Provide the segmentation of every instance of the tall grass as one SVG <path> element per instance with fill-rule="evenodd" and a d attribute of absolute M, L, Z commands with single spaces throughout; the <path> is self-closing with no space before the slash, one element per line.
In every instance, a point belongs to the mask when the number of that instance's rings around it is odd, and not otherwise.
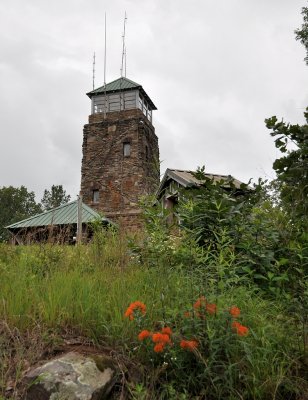
<path fill-rule="evenodd" d="M 297 330 L 296 324 L 285 313 L 283 304 L 265 299 L 254 289 L 234 285 L 226 288 L 217 295 L 217 288 L 207 285 L 206 294 L 200 274 L 187 273 L 187 269 L 158 262 L 156 268 L 147 266 L 131 256 L 126 240 L 111 233 L 98 239 L 92 245 L 75 247 L 67 246 L 43 246 L 13 247 L 5 245 L 0 245 L 0 318 L 4 335 L 0 355 L 0 395 L 4 390 L 13 356 L 9 349 L 12 345 L 21 355 L 20 360 L 30 355 L 23 355 L 30 341 L 23 348 L 19 337 L 34 332 L 38 347 L 44 347 L 44 338 L 51 334 L 60 336 L 66 332 L 83 336 L 99 344 L 104 343 L 127 352 L 132 357 L 139 357 L 149 369 L 158 367 L 131 349 L 141 346 L 137 339 L 138 328 L 123 315 L 129 304 L 138 299 L 147 305 L 147 319 L 155 325 L 172 324 L 172 329 L 180 331 L 184 311 L 191 308 L 194 301 L 201 295 L 206 295 L 209 301 L 217 302 L 219 310 L 234 303 L 241 309 L 251 333 L 241 344 L 245 359 L 235 361 L 241 367 L 225 364 L 226 369 L 237 368 L 238 377 L 229 398 L 282 399 L 285 393 L 297 396 L 304 384 L 299 370 Z M 161 397 L 171 398 L 170 392 L 175 393 L 173 398 L 180 398 L 178 388 L 185 392 L 185 370 L 175 374 L 177 381 L 165 382 L 166 394 Z M 21 361 L 16 364 L 15 379 L 24 366 Z M 217 388 L 216 396 L 227 391 Z"/>
<path fill-rule="evenodd" d="M 173 270 L 149 268 L 128 261 L 127 256 L 124 262 L 121 251 L 115 251 L 118 247 L 115 243 L 112 248 L 108 242 L 103 251 L 99 247 L 99 256 L 96 247 L 79 247 L 35 246 L 20 248 L 0 247 L 0 318 L 5 321 L 11 326 L 24 330 L 36 324 L 40 324 L 52 328 L 72 328 L 92 338 L 106 337 L 114 343 L 118 340 L 129 340 L 131 327 L 123 318 L 124 312 L 131 301 L 141 299 L 149 305 L 148 312 L 154 319 L 159 317 L 161 306 L 161 297 L 163 292 L 165 306 L 176 306 L 176 300 L 191 297 L 191 286 L 182 286 L 185 279 L 184 272 L 181 281 L 181 272 Z"/>

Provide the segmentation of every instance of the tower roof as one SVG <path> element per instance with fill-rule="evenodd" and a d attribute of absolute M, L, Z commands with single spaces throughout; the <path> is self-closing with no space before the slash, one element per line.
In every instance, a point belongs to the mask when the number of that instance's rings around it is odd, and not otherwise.
<path fill-rule="evenodd" d="M 106 88 L 104 85 L 87 93 L 88 97 L 92 98 L 92 96 L 101 95 L 105 93 L 106 91 L 106 94 L 126 91 L 133 90 L 139 90 L 143 95 L 153 110 L 154 110 L 158 109 L 156 107 L 141 85 L 125 77 L 121 77 L 107 84 L 106 83 Z"/>

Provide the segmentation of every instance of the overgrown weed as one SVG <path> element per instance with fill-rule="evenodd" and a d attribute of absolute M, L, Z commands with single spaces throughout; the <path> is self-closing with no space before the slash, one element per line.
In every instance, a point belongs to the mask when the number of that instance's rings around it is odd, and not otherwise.
<path fill-rule="evenodd" d="M 229 235 L 223 229 L 216 236 L 215 245 L 200 246 L 193 237 L 177 231 L 170 235 L 164 227 L 162 232 L 154 232 L 149 240 L 130 241 L 114 232 L 104 233 L 96 236 L 92 244 L 73 247 L 53 245 L 20 247 L 0 245 L 0 319 L 14 333 L 17 343 L 6 341 L 6 351 L 1 353 L 1 389 L 3 394 L 12 376 L 16 386 L 25 368 L 24 359 L 29 359 L 29 365 L 39 358 L 49 336 L 60 339 L 63 332 L 79 335 L 96 344 L 106 343 L 125 352 L 136 364 L 141 363 L 145 371 L 143 380 L 126 382 L 128 392 L 132 398 L 140 398 L 183 399 L 204 396 L 209 399 L 224 398 L 240 398 L 271 399 L 299 398 L 307 388 L 304 378 L 303 342 L 299 336 L 296 318 L 288 313 L 289 304 L 272 296 L 264 296 L 264 292 L 248 274 L 238 274 L 238 256 Z M 131 322 L 124 318 L 124 311 L 130 303 L 141 299 L 147 306 L 147 318 L 152 330 L 169 325 L 186 340 L 193 340 L 194 328 L 196 338 L 203 340 L 209 336 L 215 347 L 201 347 L 200 356 L 186 353 L 183 360 L 170 348 L 169 359 L 154 357 L 153 349 L 144 350 L 137 337 L 138 332 Z M 206 331 L 205 320 L 192 319 L 187 328 L 183 312 L 193 312 L 195 300 L 203 295 L 221 311 L 232 305 L 238 306 L 245 317 L 245 323 L 249 328 L 249 335 L 235 344 L 222 334 L 218 324 Z M 38 352 L 28 355 L 31 339 L 38 342 Z M 18 339 L 24 335 L 29 338 L 29 342 Z"/>

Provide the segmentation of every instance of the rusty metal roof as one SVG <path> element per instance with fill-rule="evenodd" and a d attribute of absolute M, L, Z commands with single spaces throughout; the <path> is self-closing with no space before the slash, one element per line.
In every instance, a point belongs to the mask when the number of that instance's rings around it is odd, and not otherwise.
<path fill-rule="evenodd" d="M 197 179 L 194 175 L 195 171 L 183 170 L 171 169 L 167 169 L 160 184 L 159 188 L 157 192 L 157 197 L 159 198 L 164 188 L 168 183 L 168 181 L 173 180 L 181 186 L 185 188 L 189 187 L 200 186 L 204 181 Z M 226 188 L 228 185 L 228 181 L 232 181 L 236 189 L 240 189 L 243 184 L 242 182 L 229 175 L 222 175 L 218 174 L 204 173 L 205 177 L 211 179 L 215 182 L 226 181 Z"/>
<path fill-rule="evenodd" d="M 38 227 L 54 225 L 62 225 L 77 224 L 77 207 L 78 200 L 62 205 L 58 207 L 39 214 L 33 216 L 24 220 L 17 222 L 5 227 L 10 230 L 19 228 L 34 227 Z M 109 220 L 101 217 L 98 213 L 82 202 L 82 223 L 87 223 L 92 222 L 96 220 L 101 220 L 102 222 L 109 223 Z"/>
<path fill-rule="evenodd" d="M 105 93 L 106 91 L 106 94 L 118 92 L 123 91 L 135 90 L 139 90 L 143 95 L 146 99 L 152 110 L 157 110 L 156 106 L 154 104 L 141 85 L 125 77 L 121 77 L 107 84 L 106 83 L 106 88 L 104 85 L 87 93 L 88 97 L 92 98 L 92 96 L 101 95 Z"/>

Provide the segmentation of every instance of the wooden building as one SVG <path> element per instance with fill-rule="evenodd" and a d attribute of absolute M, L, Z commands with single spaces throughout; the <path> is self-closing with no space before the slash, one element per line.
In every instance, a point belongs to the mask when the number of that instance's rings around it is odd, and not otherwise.
<path fill-rule="evenodd" d="M 196 188 L 202 186 L 205 180 L 197 179 L 195 172 L 187 170 L 167 169 L 162 179 L 157 192 L 157 199 L 165 209 L 172 209 L 177 204 L 180 191 L 184 189 Z M 235 195 L 243 194 L 246 189 L 247 191 L 247 185 L 246 185 L 233 177 L 229 175 L 210 174 L 206 173 L 203 177 L 222 184 L 220 185 L 227 190 L 231 190 L 231 184 L 235 189 Z"/>

